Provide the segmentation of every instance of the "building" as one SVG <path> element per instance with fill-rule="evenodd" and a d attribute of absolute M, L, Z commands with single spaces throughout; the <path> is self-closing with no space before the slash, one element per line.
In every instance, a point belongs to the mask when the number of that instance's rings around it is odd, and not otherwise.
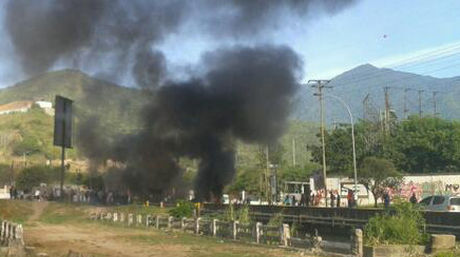
<path fill-rule="evenodd" d="M 32 101 L 14 101 L 16 102 L 7 103 L 9 104 L 0 105 L 0 115 L 19 112 L 25 113 L 26 112 L 32 107 L 33 103 Z"/>
<path fill-rule="evenodd" d="M 10 193 L 10 187 L 6 185 L 2 188 L 0 188 L 0 199 L 9 199 L 11 198 Z"/>
<path fill-rule="evenodd" d="M 52 103 L 48 101 L 36 101 L 35 104 L 37 104 L 40 108 L 45 109 L 51 109 L 52 107 Z"/>
<path fill-rule="evenodd" d="M 36 105 L 44 110 L 46 114 L 51 115 L 49 116 L 54 116 L 54 111 L 52 102 L 46 101 L 44 101 L 40 100 L 35 102 Z"/>

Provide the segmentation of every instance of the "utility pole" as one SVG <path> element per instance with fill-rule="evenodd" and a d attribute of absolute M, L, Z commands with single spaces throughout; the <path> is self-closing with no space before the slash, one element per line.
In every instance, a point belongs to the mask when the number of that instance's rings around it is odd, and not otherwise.
<path fill-rule="evenodd" d="M 270 173 L 269 152 L 269 148 L 268 143 L 265 148 L 266 164 L 266 173 L 265 178 L 266 194 L 266 198 L 268 202 L 270 198 Z"/>
<path fill-rule="evenodd" d="M 330 88 L 332 87 L 326 85 L 331 81 L 329 80 L 309 80 L 307 84 L 311 84 L 312 87 L 317 89 L 319 91 L 313 95 L 320 97 L 319 98 L 320 106 L 321 126 L 320 124 L 322 147 L 322 158 L 323 178 L 325 197 L 325 201 L 326 207 L 328 206 L 327 199 L 328 194 L 327 191 L 327 180 L 326 173 L 327 169 L 326 164 L 325 140 L 325 133 L 324 116 L 325 109 L 324 102 L 323 89 L 326 88 Z"/>
<path fill-rule="evenodd" d="M 390 129 L 390 108 L 389 91 L 390 87 L 384 87 L 385 106 L 385 113 L 384 117 L 385 123 L 385 129 L 386 133 L 388 133 Z"/>
<path fill-rule="evenodd" d="M 405 88 L 404 91 L 404 104 L 403 102 L 404 106 L 403 115 L 404 119 L 407 119 L 408 117 L 408 113 L 409 109 L 408 111 L 407 100 L 407 93 L 410 89 L 409 88 Z"/>
<path fill-rule="evenodd" d="M 424 90 L 418 90 L 418 94 L 419 108 L 419 116 L 421 119 L 423 114 L 422 105 L 422 92 L 423 94 Z"/>
<path fill-rule="evenodd" d="M 433 96 L 432 95 L 433 99 L 433 115 L 436 117 L 439 113 L 437 111 L 437 107 L 436 96 L 438 92 L 439 91 L 434 91 L 432 92 Z"/>
<path fill-rule="evenodd" d="M 368 103 L 370 94 L 368 93 L 363 100 L 363 120 L 367 120 L 368 119 L 367 115 L 368 111 Z"/>
<path fill-rule="evenodd" d="M 292 159 L 293 165 L 295 168 L 296 164 L 296 141 L 294 136 L 292 139 Z"/>

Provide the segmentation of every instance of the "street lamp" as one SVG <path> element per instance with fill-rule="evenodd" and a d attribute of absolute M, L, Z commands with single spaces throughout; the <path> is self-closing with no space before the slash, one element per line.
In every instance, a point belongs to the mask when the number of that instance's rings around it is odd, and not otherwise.
<path fill-rule="evenodd" d="M 357 200 L 357 192 L 358 194 L 357 187 L 357 172 L 356 155 L 356 151 L 354 131 L 354 122 L 352 113 L 350 108 L 348 104 L 343 101 L 342 99 L 337 96 L 329 94 L 325 95 L 333 98 L 339 101 L 346 109 L 348 113 L 350 118 L 351 128 L 352 145 L 353 159 L 354 179 L 354 189 L 355 193 L 354 195 L 354 199 Z"/>

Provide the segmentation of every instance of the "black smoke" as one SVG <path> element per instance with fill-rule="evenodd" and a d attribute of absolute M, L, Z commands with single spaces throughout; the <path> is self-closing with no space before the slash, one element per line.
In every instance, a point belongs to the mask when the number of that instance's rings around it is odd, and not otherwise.
<path fill-rule="evenodd" d="M 24 71 L 29 75 L 45 72 L 59 62 L 70 63 L 78 67 L 98 67 L 97 72 L 114 81 L 127 74 L 132 77 L 139 87 L 149 89 L 152 100 L 142 112 L 143 129 L 134 134 L 104 137 L 106 130 L 96 117 L 80 120 L 78 139 L 82 152 L 98 164 L 109 159 L 123 165 L 117 165 L 115 172 L 130 189 L 140 195 L 161 194 L 177 182 L 182 174 L 178 161 L 182 156 L 199 160 L 199 169 L 196 179 L 197 196 L 202 199 L 220 196 L 223 187 L 230 182 L 234 174 L 234 143 L 236 139 L 251 143 L 270 143 L 276 141 L 283 132 L 290 109 L 290 100 L 295 93 L 302 69 L 302 62 L 295 52 L 288 47 L 266 44 L 249 47 L 244 45 L 217 49 L 204 54 L 198 66 L 201 73 L 192 75 L 188 81 L 173 81 L 169 75 L 167 56 L 158 47 L 167 37 L 191 24 L 200 35 L 207 36 L 217 42 L 243 39 L 249 42 L 261 42 L 283 25 L 288 18 L 304 20 L 322 13 L 332 14 L 352 4 L 353 0 L 221 0 L 198 0 L 194 1 L 166 0 L 159 1 L 141 0 L 43 0 L 39 1 L 19 0 L 9 0 L 6 5 L 5 26 Z M 176 51 L 182 51 L 179 44 Z"/>
<path fill-rule="evenodd" d="M 139 86 L 155 88 L 164 73 L 164 58 L 161 52 L 155 51 L 152 47 L 163 39 L 167 35 L 174 32 L 181 23 L 185 6 L 184 2 L 175 0 L 161 1 L 137 0 L 128 1 L 116 0 L 42 0 L 38 1 L 20 0 L 10 0 L 6 5 L 5 25 L 23 68 L 28 75 L 33 75 L 47 71 L 58 61 L 65 60 L 71 60 L 72 64 L 87 63 L 103 63 L 107 67 L 104 71 L 105 77 L 116 77 L 120 73 L 124 74 L 133 61 L 132 74 Z"/>
<path fill-rule="evenodd" d="M 169 187 L 182 174 L 176 160 L 181 156 L 200 160 L 196 183 L 197 196 L 202 199 L 221 196 L 222 188 L 232 180 L 234 173 L 234 152 L 233 143 L 237 138 L 251 143 L 271 143 L 283 133 L 290 108 L 290 99 L 297 88 L 297 82 L 301 73 L 302 63 L 299 57 L 288 47 L 258 46 L 260 47 L 236 47 L 229 49 L 220 49 L 204 56 L 201 65 L 208 68 L 204 76 L 180 83 L 170 82 L 157 90 L 151 105 L 147 106 L 144 113 L 145 131 L 125 138 L 112 150 L 116 150 L 111 158 L 127 163 L 125 181 L 131 184 L 131 188 L 141 194 L 149 192 L 161 192 Z"/>
<path fill-rule="evenodd" d="M 95 73 L 114 82 L 126 75 L 133 77 L 138 86 L 146 88 L 156 88 L 166 75 L 166 58 L 156 47 L 168 36 L 179 31 L 188 24 L 194 24 L 197 28 L 197 32 L 217 40 L 247 39 L 254 40 L 264 35 L 270 35 L 279 28 L 285 26 L 287 17 L 301 21 L 322 13 L 333 14 L 353 4 L 355 0 L 218 0 L 196 0 L 192 1 L 180 0 L 132 0 L 128 1 L 118 0 L 42 0 L 38 1 L 22 0 L 9 0 L 6 4 L 4 24 L 25 73 L 29 76 L 44 72 L 60 61 L 73 68 L 87 68 L 94 69 Z"/>

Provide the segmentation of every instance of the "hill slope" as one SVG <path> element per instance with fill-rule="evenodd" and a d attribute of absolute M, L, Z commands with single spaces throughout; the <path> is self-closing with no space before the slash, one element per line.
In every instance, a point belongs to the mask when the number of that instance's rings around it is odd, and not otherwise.
<path fill-rule="evenodd" d="M 418 114 L 418 94 L 417 90 L 423 90 L 422 97 L 422 109 L 425 114 L 433 114 L 433 91 L 440 91 L 437 95 L 437 110 L 443 118 L 452 119 L 460 119 L 460 103 L 456 100 L 460 95 L 460 77 L 448 78 L 437 78 L 425 76 L 383 68 L 378 68 L 366 63 L 333 78 L 329 85 L 334 88 L 326 90 L 326 94 L 333 94 L 340 97 L 351 106 L 352 111 L 355 116 L 362 118 L 364 114 L 363 101 L 368 93 L 371 100 L 369 101 L 372 111 L 378 116 L 378 109 L 384 110 L 384 87 L 390 87 L 389 92 L 390 105 L 399 117 L 403 117 L 404 113 L 404 89 L 407 88 L 413 89 L 406 92 L 406 106 L 409 114 Z M 304 87 L 300 91 L 297 99 L 295 116 L 304 120 L 319 120 L 318 111 L 318 100 L 312 96 L 312 90 Z M 335 100 L 328 98 L 326 100 L 326 113 L 329 122 L 348 122 L 348 116 L 342 106 Z"/>
<path fill-rule="evenodd" d="M 0 90 L 0 104 L 4 104 L 12 101 L 23 100 L 45 100 L 54 102 L 55 95 L 60 95 L 74 100 L 74 107 L 77 118 L 81 118 L 91 115 L 96 115 L 100 117 L 101 121 L 115 127 L 121 131 L 132 129 L 139 123 L 138 116 L 132 114 L 140 111 L 142 105 L 148 101 L 147 95 L 139 90 L 118 86 L 105 81 L 94 79 L 79 71 L 73 70 L 63 70 L 61 71 L 49 72 L 19 83 L 11 87 Z"/>

